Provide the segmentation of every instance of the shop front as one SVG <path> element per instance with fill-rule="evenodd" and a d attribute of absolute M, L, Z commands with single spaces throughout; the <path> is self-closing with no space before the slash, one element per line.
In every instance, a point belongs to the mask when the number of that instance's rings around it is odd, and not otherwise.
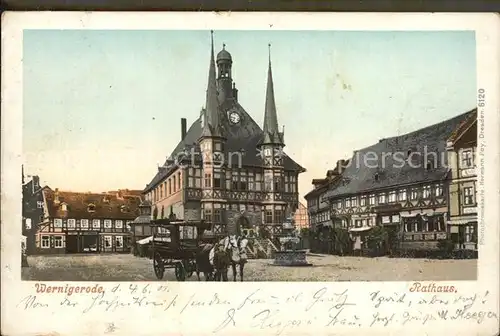
<path fill-rule="evenodd" d="M 463 216 L 463 217 L 451 219 L 448 221 L 450 237 L 453 243 L 456 250 L 462 250 L 473 251 L 477 252 L 478 246 L 477 247 L 478 242 L 477 239 L 478 225 L 477 216 L 469 216 L 467 217 Z"/>
<path fill-rule="evenodd" d="M 403 232 L 401 246 L 402 250 L 409 250 L 430 251 L 437 250 L 439 240 L 447 239 L 447 234 L 445 222 L 445 213 L 440 212 L 428 211 L 426 212 L 423 211 L 419 212 L 401 212 L 401 221 Z"/>

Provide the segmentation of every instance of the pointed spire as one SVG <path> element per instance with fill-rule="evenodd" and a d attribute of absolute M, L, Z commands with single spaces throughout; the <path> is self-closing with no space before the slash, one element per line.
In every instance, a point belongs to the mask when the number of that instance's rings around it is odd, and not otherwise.
<path fill-rule="evenodd" d="M 266 95 L 265 109 L 264 124 L 263 128 L 264 134 L 263 143 L 271 143 L 282 144 L 282 142 L 278 126 L 277 115 L 274 93 L 274 89 L 272 73 L 271 60 L 271 44 L 268 44 L 269 50 L 269 58 L 268 73 Z"/>
<path fill-rule="evenodd" d="M 221 130 L 219 122 L 219 105 L 217 95 L 216 72 L 214 53 L 213 31 L 211 31 L 211 52 L 209 68 L 209 72 L 207 88 L 206 94 L 205 113 L 205 123 L 204 121 L 202 136 L 221 136 Z"/>

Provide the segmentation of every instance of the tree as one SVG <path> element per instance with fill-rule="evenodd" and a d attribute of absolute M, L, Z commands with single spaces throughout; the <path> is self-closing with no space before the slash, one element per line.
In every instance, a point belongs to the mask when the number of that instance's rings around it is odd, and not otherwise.
<path fill-rule="evenodd" d="M 377 225 L 370 230 L 366 238 L 367 244 L 367 248 L 371 250 L 371 252 L 377 255 L 381 253 L 386 253 L 385 249 L 389 246 L 389 235 L 386 229 L 382 226 Z"/>
<path fill-rule="evenodd" d="M 153 220 L 156 220 L 158 216 L 158 209 L 156 205 L 153 210 Z"/>
<path fill-rule="evenodd" d="M 443 239 L 438 241 L 437 247 L 441 253 L 443 257 L 450 257 L 454 249 L 454 242 L 450 239 Z"/>
<path fill-rule="evenodd" d="M 303 237 L 309 237 L 310 231 L 310 229 L 308 228 L 301 228 L 300 232 L 300 236 Z"/>
<path fill-rule="evenodd" d="M 340 228 L 334 228 L 331 234 L 333 235 L 334 245 L 334 252 L 342 256 L 351 252 L 352 248 L 352 241 L 350 237 L 349 233 L 346 229 Z"/>

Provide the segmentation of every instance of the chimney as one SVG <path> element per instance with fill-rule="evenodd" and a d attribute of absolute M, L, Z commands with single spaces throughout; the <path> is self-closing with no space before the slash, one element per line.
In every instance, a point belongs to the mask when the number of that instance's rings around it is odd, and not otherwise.
<path fill-rule="evenodd" d="M 186 118 L 181 118 L 181 142 L 186 137 L 187 129 L 187 122 Z"/>
<path fill-rule="evenodd" d="M 57 188 L 55 188 L 54 193 L 54 203 L 58 204 L 60 203 L 59 196 L 59 189 Z"/>

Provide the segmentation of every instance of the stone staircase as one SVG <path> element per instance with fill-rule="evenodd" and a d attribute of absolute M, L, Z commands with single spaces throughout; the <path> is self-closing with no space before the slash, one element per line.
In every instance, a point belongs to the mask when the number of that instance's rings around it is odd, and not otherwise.
<path fill-rule="evenodd" d="M 246 248 L 249 259 L 268 259 L 272 258 L 273 253 L 279 249 L 275 246 L 270 239 L 255 238 L 250 241 Z"/>

